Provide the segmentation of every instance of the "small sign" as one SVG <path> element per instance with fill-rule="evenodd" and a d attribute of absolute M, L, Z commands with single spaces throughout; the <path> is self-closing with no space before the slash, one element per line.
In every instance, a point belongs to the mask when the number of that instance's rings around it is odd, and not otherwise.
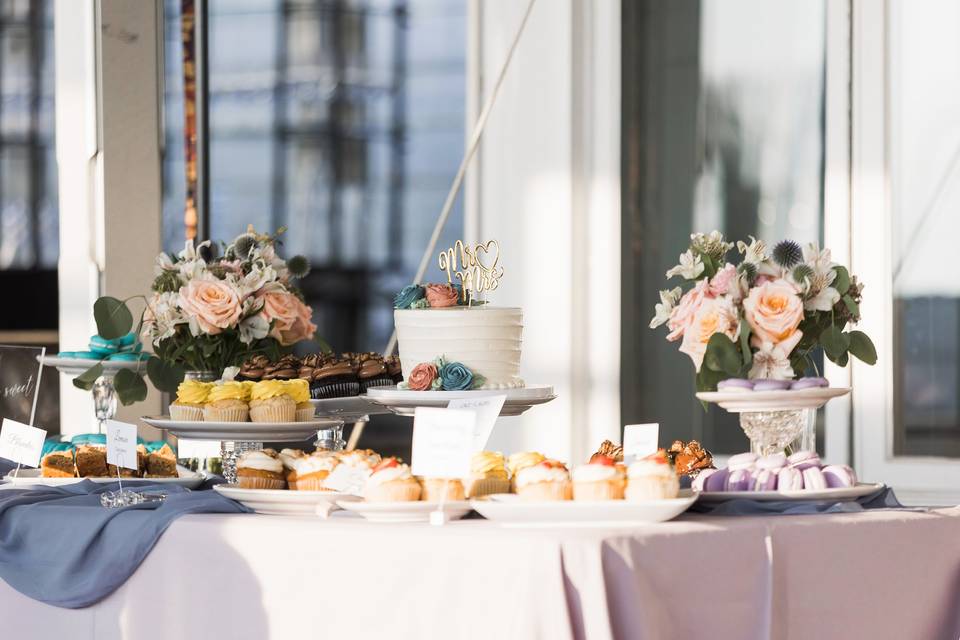
<path fill-rule="evenodd" d="M 332 490 L 353 495 L 362 496 L 369 473 L 367 469 L 354 467 L 343 464 L 338 464 L 323 481 L 324 486 Z"/>
<path fill-rule="evenodd" d="M 484 450 L 506 399 L 506 395 L 498 395 L 475 398 L 452 399 L 448 404 L 447 409 L 473 410 L 476 415 L 474 428 L 473 447 L 474 452 Z"/>
<path fill-rule="evenodd" d="M 138 470 L 137 449 L 137 429 L 135 425 L 107 419 L 106 423 L 107 463 L 119 467 Z"/>
<path fill-rule="evenodd" d="M 192 440 L 178 438 L 177 443 L 177 457 L 180 459 L 197 458 L 201 459 L 212 458 L 221 456 L 221 446 L 220 441 Z"/>
<path fill-rule="evenodd" d="M 4 417 L 0 431 L 0 457 L 30 467 L 38 467 L 46 435 L 46 431 Z"/>
<path fill-rule="evenodd" d="M 416 407 L 412 444 L 411 465 L 413 475 L 434 478 L 463 478 L 469 474 L 471 458 L 474 452 L 474 433 L 477 414 L 474 410 L 421 407 Z"/>
<path fill-rule="evenodd" d="M 649 423 L 647 424 L 634 424 L 625 426 L 623 438 L 623 451 L 625 460 L 642 458 L 656 453 L 658 449 L 659 437 L 659 423 Z"/>

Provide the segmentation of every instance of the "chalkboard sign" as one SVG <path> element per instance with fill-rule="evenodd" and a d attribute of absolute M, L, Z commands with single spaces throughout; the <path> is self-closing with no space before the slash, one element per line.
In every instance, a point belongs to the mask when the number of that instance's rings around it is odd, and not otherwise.
<path fill-rule="evenodd" d="M 34 423 L 39 397 L 38 391 L 41 384 L 43 368 L 38 361 L 38 357 L 42 358 L 46 351 L 45 347 L 36 347 L 0 345 L 0 417 L 7 418 L 29 425 L 43 427 Z"/>

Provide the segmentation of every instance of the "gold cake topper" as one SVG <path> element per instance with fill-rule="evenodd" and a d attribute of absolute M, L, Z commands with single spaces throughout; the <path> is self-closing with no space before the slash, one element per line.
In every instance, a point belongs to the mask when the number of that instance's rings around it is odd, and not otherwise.
<path fill-rule="evenodd" d="M 475 294 L 496 290 L 504 271 L 498 264 L 500 251 L 498 241 L 492 240 L 467 247 L 461 240 L 457 240 L 454 246 L 440 253 L 438 259 L 440 269 L 446 272 L 448 284 L 454 284 L 454 276 L 458 279 L 462 289 L 462 299 L 469 306 Z M 485 264 L 484 260 L 489 260 L 492 256 L 492 262 Z M 481 259 L 481 253 L 486 257 Z"/>

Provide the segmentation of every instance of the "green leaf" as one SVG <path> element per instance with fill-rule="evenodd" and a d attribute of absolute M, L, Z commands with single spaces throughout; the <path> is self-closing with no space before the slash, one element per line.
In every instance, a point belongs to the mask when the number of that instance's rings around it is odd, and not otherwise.
<path fill-rule="evenodd" d="M 860 360 L 869 365 L 873 365 L 877 362 L 878 356 L 874 345 L 869 337 L 861 331 L 851 331 L 849 334 L 849 353 L 856 357 Z"/>
<path fill-rule="evenodd" d="M 133 371 L 128 369 L 122 369 L 115 374 L 114 385 L 119 400 L 122 405 L 127 406 L 136 402 L 143 401 L 147 395 L 147 386 L 142 377 Z"/>
<path fill-rule="evenodd" d="M 836 360 L 836 364 L 844 368 L 848 363 L 849 359 L 849 352 L 845 352 Z"/>
<path fill-rule="evenodd" d="M 850 295 L 843 295 L 842 300 L 846 306 L 850 313 L 854 318 L 859 317 L 859 306 L 853 299 Z"/>
<path fill-rule="evenodd" d="M 739 340 L 743 362 L 743 369 L 741 372 L 745 377 L 746 372 L 750 367 L 752 363 L 752 353 L 750 349 L 749 340 L 751 332 L 749 325 L 745 320 L 741 320 L 740 325 L 740 336 Z"/>
<path fill-rule="evenodd" d="M 93 310 L 99 336 L 109 340 L 119 338 L 129 333 L 133 325 L 133 317 L 129 309 L 124 302 L 112 297 L 105 296 L 98 299 L 94 304 Z"/>
<path fill-rule="evenodd" d="M 147 373 L 154 386 L 159 390 L 171 393 L 175 393 L 179 384 L 183 381 L 185 374 L 184 368 L 178 364 L 162 360 L 156 357 L 151 357 L 147 363 Z"/>
<path fill-rule="evenodd" d="M 845 267 L 841 266 L 835 266 L 834 269 L 836 276 L 832 285 L 838 292 L 842 296 L 848 292 L 850 285 L 850 278 L 849 273 Z"/>
<path fill-rule="evenodd" d="M 72 381 L 75 387 L 88 391 L 91 390 L 94 383 L 103 373 L 104 369 L 102 363 L 98 363 L 81 374 L 75 377 Z"/>
<path fill-rule="evenodd" d="M 831 325 L 822 332 L 819 340 L 826 354 L 832 361 L 837 362 L 840 357 L 845 355 L 850 343 L 850 337 L 835 326 Z"/>
<path fill-rule="evenodd" d="M 716 391 L 717 383 L 726 377 L 720 372 L 708 369 L 707 367 L 703 366 L 696 377 L 696 388 L 698 392 L 707 391 Z"/>
<path fill-rule="evenodd" d="M 708 342 L 703 363 L 704 367 L 714 371 L 724 373 L 731 377 L 739 375 L 742 364 L 741 355 L 735 344 L 724 333 L 713 333 Z"/>

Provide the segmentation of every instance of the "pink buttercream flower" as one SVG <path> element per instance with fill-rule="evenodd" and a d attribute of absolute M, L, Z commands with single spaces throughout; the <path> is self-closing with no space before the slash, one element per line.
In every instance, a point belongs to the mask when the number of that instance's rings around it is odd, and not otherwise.
<path fill-rule="evenodd" d="M 408 388 L 411 390 L 420 391 L 429 390 L 438 373 L 436 366 L 430 363 L 421 363 L 412 370 L 407 381 Z"/>
<path fill-rule="evenodd" d="M 185 315 L 194 320 L 203 333 L 215 335 L 238 324 L 242 310 L 240 293 L 226 281 L 213 279 L 195 278 L 179 289 L 178 303 Z"/>
<path fill-rule="evenodd" d="M 702 304 L 704 299 L 709 296 L 709 283 L 707 279 L 699 280 L 696 285 L 683 296 L 671 312 L 667 325 L 670 332 L 667 336 L 667 340 L 675 341 L 683 337 L 685 331 L 693 321 L 694 316 Z"/>
<path fill-rule="evenodd" d="M 431 308 L 437 308 L 453 306 L 457 304 L 459 296 L 456 289 L 448 284 L 429 284 L 425 286 L 425 296 Z"/>

